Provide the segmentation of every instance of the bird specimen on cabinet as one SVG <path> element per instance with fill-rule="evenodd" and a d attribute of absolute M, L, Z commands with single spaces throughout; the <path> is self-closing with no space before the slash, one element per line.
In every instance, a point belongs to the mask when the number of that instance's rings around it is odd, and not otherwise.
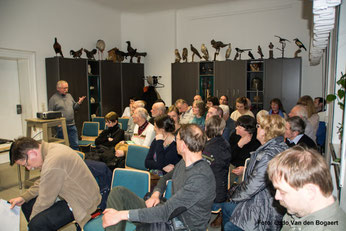
<path fill-rule="evenodd" d="M 209 55 L 207 47 L 206 48 L 205 44 L 202 44 L 201 47 L 201 51 L 203 55 L 202 57 L 207 61 L 209 61 Z"/>
<path fill-rule="evenodd" d="M 231 43 L 229 43 L 228 47 L 225 54 L 225 58 L 228 59 L 230 57 L 232 49 L 231 47 Z"/>
<path fill-rule="evenodd" d="M 197 55 L 201 60 L 202 58 L 197 49 L 195 47 L 194 48 L 192 44 L 190 44 L 190 48 L 192 52 L 192 62 L 194 62 L 194 56 Z"/>
<path fill-rule="evenodd" d="M 54 50 L 57 56 L 57 54 L 59 54 L 63 57 L 64 57 L 62 52 L 61 45 L 57 42 L 57 38 L 55 36 L 55 41 L 53 45 Z"/>
<path fill-rule="evenodd" d="M 250 50 L 249 52 L 248 50 L 248 55 L 250 58 L 251 59 L 255 59 L 255 58 Z"/>
<path fill-rule="evenodd" d="M 74 57 L 72 58 L 80 58 L 82 54 L 83 50 L 83 48 L 80 49 L 76 51 L 72 50 L 70 50 L 70 55 Z"/>
<path fill-rule="evenodd" d="M 253 49 L 245 49 L 235 48 L 235 50 L 236 50 L 239 57 L 239 60 L 241 60 L 241 54 L 246 51 L 250 51 Z"/>
<path fill-rule="evenodd" d="M 269 59 L 273 59 L 273 50 L 274 46 L 272 42 L 271 41 L 268 47 L 269 47 Z"/>
<path fill-rule="evenodd" d="M 135 55 L 137 51 L 138 50 L 131 47 L 131 43 L 130 41 L 126 41 L 127 45 L 128 43 L 127 47 L 127 50 L 128 54 L 131 58 L 130 59 L 130 63 L 133 63 L 133 58 Z"/>
<path fill-rule="evenodd" d="M 182 55 L 183 61 L 188 62 L 188 49 L 187 48 L 183 48 Z"/>
<path fill-rule="evenodd" d="M 262 48 L 258 45 L 257 53 L 260 55 L 260 59 L 263 59 L 264 57 L 262 50 Z"/>
<path fill-rule="evenodd" d="M 216 56 L 219 55 L 220 49 L 225 47 L 229 44 L 224 44 L 224 43 L 220 41 L 215 41 L 214 39 L 210 41 L 212 42 L 211 43 L 212 47 L 216 49 L 216 52 L 214 54 L 214 61 L 216 61 Z"/>
<path fill-rule="evenodd" d="M 95 59 L 94 55 L 98 52 L 96 51 L 98 50 L 94 49 L 90 51 L 86 50 L 88 49 L 83 49 L 86 54 L 87 58 L 90 59 L 95 60 Z"/>
<path fill-rule="evenodd" d="M 136 52 L 135 56 L 137 59 L 137 63 L 140 63 L 141 57 L 144 57 L 148 54 L 145 52 Z"/>
<path fill-rule="evenodd" d="M 181 60 L 181 56 L 178 49 L 175 49 L 175 63 L 179 63 Z"/>

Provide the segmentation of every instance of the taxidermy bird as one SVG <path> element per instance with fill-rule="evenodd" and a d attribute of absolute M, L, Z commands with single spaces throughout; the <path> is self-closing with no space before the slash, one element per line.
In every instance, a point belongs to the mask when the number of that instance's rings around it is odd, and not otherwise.
<path fill-rule="evenodd" d="M 241 59 L 241 54 L 246 51 L 250 51 L 253 49 L 245 49 L 235 48 L 236 52 L 237 51 L 240 61 Z"/>
<path fill-rule="evenodd" d="M 148 54 L 145 52 L 136 52 L 135 56 L 137 59 L 137 63 L 140 63 L 141 57 L 144 57 Z"/>
<path fill-rule="evenodd" d="M 72 58 L 80 58 L 82 54 L 83 50 L 83 48 L 81 48 L 81 49 L 76 51 L 70 50 L 70 55 L 74 57 Z"/>
<path fill-rule="evenodd" d="M 258 46 L 257 52 L 260 56 L 262 60 L 264 56 L 262 50 L 260 46 L 258 45 Z"/>
<path fill-rule="evenodd" d="M 226 51 L 225 56 L 226 60 L 227 59 L 230 57 L 232 49 L 231 47 L 231 43 L 229 43 L 229 45 L 227 46 L 229 46 Z"/>
<path fill-rule="evenodd" d="M 297 38 L 296 38 L 292 40 L 296 41 L 295 42 L 295 43 L 299 48 L 300 50 L 302 48 L 306 51 L 307 50 L 302 42 Z"/>
<path fill-rule="evenodd" d="M 201 51 L 203 55 L 202 57 L 207 61 L 209 60 L 209 55 L 207 47 L 206 48 L 205 44 L 202 44 L 201 47 Z"/>
<path fill-rule="evenodd" d="M 94 49 L 90 51 L 89 51 L 86 49 L 84 49 L 84 53 L 85 52 L 88 59 L 90 59 L 95 60 L 94 55 L 98 52 L 96 51 L 98 50 Z"/>
<path fill-rule="evenodd" d="M 272 42 L 270 42 L 269 46 L 268 46 L 270 50 L 269 51 L 269 59 L 272 59 L 273 57 L 273 50 L 274 46 Z"/>
<path fill-rule="evenodd" d="M 101 54 L 101 61 L 103 58 L 103 52 L 105 49 L 105 42 L 102 40 L 98 40 L 96 44 L 96 48 L 98 49 Z M 100 56 L 99 54 L 99 58 L 100 60 Z"/>
<path fill-rule="evenodd" d="M 133 58 L 135 55 L 137 51 L 138 50 L 131 47 L 131 43 L 130 41 L 126 41 L 127 45 L 128 43 L 127 48 L 128 54 L 131 58 L 130 59 L 130 63 L 134 62 L 133 61 Z"/>
<path fill-rule="evenodd" d="M 279 38 L 279 42 L 282 43 L 287 41 L 290 42 L 290 41 L 286 39 L 279 36 L 275 35 L 275 37 Z"/>
<path fill-rule="evenodd" d="M 54 42 L 53 47 L 55 51 L 56 55 L 59 54 L 63 57 L 64 57 L 62 52 L 61 45 L 57 42 L 57 38 L 55 36 L 55 44 Z"/>
<path fill-rule="evenodd" d="M 248 55 L 250 58 L 251 59 L 255 59 L 255 58 L 250 50 L 249 52 L 248 50 Z"/>
<path fill-rule="evenodd" d="M 183 48 L 182 55 L 183 61 L 188 62 L 188 49 L 187 48 Z"/>
<path fill-rule="evenodd" d="M 127 58 L 128 54 L 124 52 L 119 50 L 119 49 L 115 47 L 115 48 L 112 49 L 108 51 L 108 58 L 109 60 L 113 60 L 114 63 L 118 62 L 122 62 L 123 60 Z"/>
<path fill-rule="evenodd" d="M 181 56 L 178 49 L 175 49 L 175 63 L 179 63 L 181 60 Z"/>
<path fill-rule="evenodd" d="M 197 49 L 195 47 L 194 48 L 192 44 L 190 44 L 190 48 L 192 52 L 192 62 L 194 62 L 194 56 L 197 55 L 201 60 L 202 58 Z"/>
<path fill-rule="evenodd" d="M 221 48 L 225 47 L 229 44 L 224 44 L 224 43 L 220 41 L 215 41 L 214 39 L 210 41 L 212 42 L 211 43 L 212 47 L 216 49 L 216 52 L 214 54 L 214 62 L 216 59 L 216 57 L 219 53 Z"/>

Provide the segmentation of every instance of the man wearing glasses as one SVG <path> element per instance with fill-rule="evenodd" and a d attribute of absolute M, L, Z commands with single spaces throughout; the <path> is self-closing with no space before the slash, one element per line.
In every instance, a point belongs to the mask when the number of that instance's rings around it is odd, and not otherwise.
<path fill-rule="evenodd" d="M 39 142 L 29 137 L 21 137 L 14 141 L 10 149 L 10 165 L 17 164 L 25 167 L 29 170 L 36 169 L 40 169 L 41 173 L 40 178 L 25 192 L 19 197 L 9 200 L 12 209 L 15 206 L 22 206 L 22 210 L 28 222 L 28 227 L 30 231 L 58 230 L 61 227 L 75 220 L 82 227 L 86 224 L 92 214 L 100 203 L 101 199 L 99 188 L 95 179 L 86 165 L 76 152 L 66 145 L 54 143 Z"/>

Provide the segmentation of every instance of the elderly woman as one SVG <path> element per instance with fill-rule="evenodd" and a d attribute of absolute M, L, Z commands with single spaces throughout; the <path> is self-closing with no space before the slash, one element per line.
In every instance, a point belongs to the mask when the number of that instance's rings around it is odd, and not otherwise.
<path fill-rule="evenodd" d="M 135 109 L 135 110 L 132 116 L 133 121 L 135 125 L 134 128 L 134 132 L 131 138 L 131 141 L 135 144 L 139 145 L 148 146 L 148 148 L 155 137 L 155 133 L 154 126 L 147 121 L 148 115 L 148 113 L 146 109 L 140 107 L 140 108 Z M 115 156 L 118 157 L 123 157 L 125 154 L 124 150 L 116 150 Z"/>
<path fill-rule="evenodd" d="M 271 109 L 269 110 L 269 114 L 277 114 L 286 119 L 287 119 L 287 114 L 286 114 L 281 101 L 279 98 L 275 98 L 270 101 L 270 107 Z"/>
<path fill-rule="evenodd" d="M 197 124 L 201 129 L 204 129 L 205 121 L 206 117 L 205 112 L 206 112 L 205 103 L 202 101 L 195 101 L 194 100 L 192 110 L 193 108 L 193 113 L 194 117 L 193 118 L 190 122 L 191 123 Z"/>
<path fill-rule="evenodd" d="M 172 105 L 168 108 L 167 115 L 169 116 L 174 120 L 175 130 L 173 134 L 176 136 L 177 135 L 179 130 L 181 126 L 179 122 L 179 112 L 178 108 L 177 108 L 173 105 Z"/>
<path fill-rule="evenodd" d="M 177 152 L 176 144 L 175 139 L 175 135 L 172 133 L 175 131 L 174 120 L 167 115 L 161 115 L 156 117 L 154 122 L 156 135 L 151 145 L 147 156 L 145 162 L 145 167 L 150 170 L 154 170 L 155 173 L 161 176 L 173 170 L 175 164 L 179 162 L 181 157 Z"/>
<path fill-rule="evenodd" d="M 260 141 L 261 145 L 255 152 L 251 154 L 250 160 L 247 168 L 245 172 L 245 177 L 243 182 L 238 185 L 230 196 L 230 202 L 223 205 L 223 214 L 224 230 L 280 230 L 282 218 L 284 210 L 274 198 L 274 189 L 267 178 L 266 171 L 268 163 L 273 157 L 288 148 L 284 141 L 285 125 L 285 121 L 280 115 L 267 115 L 261 123 L 257 125 L 257 139 Z"/>
<path fill-rule="evenodd" d="M 250 110 L 250 106 L 247 98 L 245 97 L 240 97 L 236 99 L 236 109 L 231 115 L 231 119 L 234 119 L 232 120 L 237 121 L 238 118 L 243 115 L 248 115 L 254 117 L 254 115 Z"/>
<path fill-rule="evenodd" d="M 235 178 L 234 175 L 236 175 L 238 178 L 238 183 L 243 173 L 244 168 L 245 160 L 250 157 L 250 152 L 254 151 L 262 144 L 257 140 L 256 135 L 256 121 L 253 117 L 246 115 L 243 116 L 239 117 L 236 123 L 236 132 L 231 135 L 229 142 L 231 146 L 232 152 L 232 157 L 231 164 L 235 167 L 232 171 L 233 175 L 231 178 Z M 232 180 L 231 181 L 233 184 Z"/>
<path fill-rule="evenodd" d="M 206 120 L 205 127 L 206 134 L 208 138 L 207 142 L 203 151 L 203 156 L 210 164 L 210 166 L 214 174 L 216 182 L 216 197 L 214 201 L 214 205 L 212 211 L 217 211 L 222 208 L 222 205 L 227 199 L 228 174 L 230 161 L 232 157 L 231 154 L 231 148 L 229 144 L 222 136 L 222 134 L 226 124 L 225 120 L 216 115 L 214 115 Z M 220 222 L 218 218 L 221 217 L 219 212 L 218 217 L 212 222 L 211 226 L 216 227 L 220 226 Z"/>

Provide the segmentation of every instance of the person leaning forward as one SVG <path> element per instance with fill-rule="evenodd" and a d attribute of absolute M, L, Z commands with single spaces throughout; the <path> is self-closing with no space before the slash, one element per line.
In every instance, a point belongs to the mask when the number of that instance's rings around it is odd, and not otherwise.
<path fill-rule="evenodd" d="M 123 187 L 114 187 L 108 198 L 107 205 L 108 208 L 104 211 L 103 222 L 103 226 L 107 231 L 112 230 L 125 230 L 126 222 L 127 219 L 137 225 L 137 230 L 150 230 L 150 226 L 154 223 L 160 223 L 168 221 L 171 217 L 177 217 L 191 230 L 206 230 L 211 214 L 211 209 L 215 196 L 215 178 L 212 171 L 207 162 L 202 159 L 202 150 L 206 142 L 206 137 L 202 130 L 195 124 L 188 124 L 181 127 L 176 138 L 178 153 L 182 156 L 182 160 L 175 166 L 174 170 L 162 177 L 154 189 L 150 198 L 145 201 L 130 191 Z M 160 203 L 160 198 L 164 192 L 166 187 L 166 181 L 172 178 L 172 197 L 163 204 Z"/>
<path fill-rule="evenodd" d="M 19 197 L 9 200 L 12 209 L 15 206 L 22 206 L 22 210 L 28 222 L 28 227 L 30 231 L 40 231 L 57 230 L 61 227 L 75 220 L 82 228 L 91 217 L 90 215 L 96 210 L 101 201 L 101 197 L 99 188 L 95 179 L 85 163 L 76 152 L 66 145 L 54 143 L 39 142 L 29 137 L 21 137 L 14 141 L 10 149 L 10 165 L 17 164 L 25 167 L 29 170 L 37 168 L 41 170 L 40 178 L 24 193 Z"/>

